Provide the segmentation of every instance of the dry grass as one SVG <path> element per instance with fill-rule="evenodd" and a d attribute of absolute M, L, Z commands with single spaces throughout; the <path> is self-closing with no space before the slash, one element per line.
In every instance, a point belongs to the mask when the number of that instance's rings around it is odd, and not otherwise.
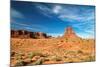
<path fill-rule="evenodd" d="M 80 62 L 95 61 L 95 43 L 93 39 L 83 39 L 79 38 L 73 39 L 68 38 L 64 39 L 57 38 L 47 39 L 25 39 L 11 38 L 11 66 L 19 66 L 34 65 L 47 64 L 62 63 L 67 63 Z"/>

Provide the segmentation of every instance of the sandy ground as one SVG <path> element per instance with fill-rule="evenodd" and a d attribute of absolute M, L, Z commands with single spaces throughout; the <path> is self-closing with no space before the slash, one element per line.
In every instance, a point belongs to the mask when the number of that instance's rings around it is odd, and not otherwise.
<path fill-rule="evenodd" d="M 95 43 L 93 39 L 88 39 L 74 38 L 76 39 L 66 38 L 62 39 L 60 38 L 44 39 L 25 39 L 15 38 L 11 38 L 11 66 L 22 66 L 33 65 L 48 64 L 66 63 L 81 62 L 86 62 L 95 61 Z"/>

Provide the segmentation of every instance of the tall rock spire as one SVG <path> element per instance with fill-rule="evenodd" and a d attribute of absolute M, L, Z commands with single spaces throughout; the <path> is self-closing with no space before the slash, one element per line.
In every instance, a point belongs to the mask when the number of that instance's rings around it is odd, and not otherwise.
<path fill-rule="evenodd" d="M 67 27 L 65 30 L 63 37 L 66 38 L 66 37 L 69 38 L 73 38 L 77 37 L 77 36 L 72 28 L 73 27 Z"/>

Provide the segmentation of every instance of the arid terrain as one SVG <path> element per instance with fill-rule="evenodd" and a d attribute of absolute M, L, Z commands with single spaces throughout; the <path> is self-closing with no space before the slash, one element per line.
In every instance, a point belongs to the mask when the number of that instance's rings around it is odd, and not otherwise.
<path fill-rule="evenodd" d="M 95 40 L 93 39 L 84 39 L 77 36 L 71 27 L 68 27 L 65 31 L 63 36 L 54 38 L 56 37 L 47 36 L 47 35 L 43 33 L 39 33 L 35 34 L 37 33 L 34 34 L 36 36 L 31 36 L 33 35 L 32 31 L 31 33 L 27 32 L 25 33 L 25 30 L 24 33 L 26 34 L 24 34 L 12 31 L 11 34 L 11 66 L 24 66 L 33 65 L 50 64 L 67 63 L 85 62 L 87 62 L 95 61 Z M 22 30 L 21 32 L 23 32 Z"/>

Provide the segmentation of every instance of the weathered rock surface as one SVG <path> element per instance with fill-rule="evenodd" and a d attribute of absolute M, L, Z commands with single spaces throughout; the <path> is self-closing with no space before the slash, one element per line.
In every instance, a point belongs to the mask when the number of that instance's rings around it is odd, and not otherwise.
<path fill-rule="evenodd" d="M 73 27 L 69 27 L 65 29 L 65 32 L 63 36 L 65 38 L 74 38 L 78 37 L 72 28 Z"/>
<path fill-rule="evenodd" d="M 24 30 L 11 30 L 11 37 L 14 38 L 33 38 L 37 39 L 40 38 L 38 39 L 45 38 L 49 38 L 50 37 L 49 35 L 48 37 L 46 33 L 38 32 L 31 32 Z"/>

